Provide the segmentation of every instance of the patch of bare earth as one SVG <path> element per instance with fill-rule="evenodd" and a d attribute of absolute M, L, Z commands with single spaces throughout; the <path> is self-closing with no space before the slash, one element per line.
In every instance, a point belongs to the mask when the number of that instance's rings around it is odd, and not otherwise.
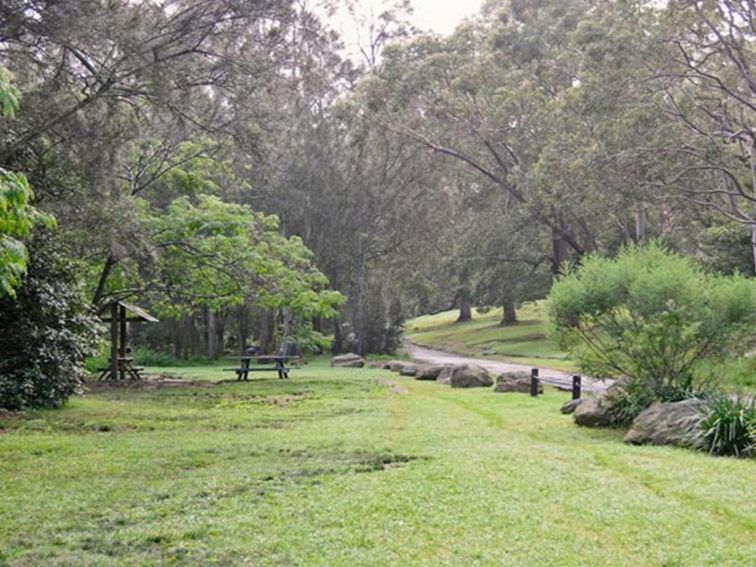
<path fill-rule="evenodd" d="M 123 389 L 142 390 L 154 390 L 164 388 L 189 387 L 213 387 L 217 384 L 207 381 L 195 381 L 177 378 L 175 376 L 144 374 L 141 380 L 120 380 L 98 381 L 90 381 L 85 383 L 85 391 L 98 392 Z"/>

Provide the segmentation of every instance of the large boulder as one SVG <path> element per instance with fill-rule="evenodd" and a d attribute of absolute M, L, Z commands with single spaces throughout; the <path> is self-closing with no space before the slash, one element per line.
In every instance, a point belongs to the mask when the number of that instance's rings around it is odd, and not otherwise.
<path fill-rule="evenodd" d="M 617 400 L 623 393 L 626 383 L 624 379 L 619 379 L 604 392 L 586 399 L 574 408 L 574 420 L 577 425 L 588 427 L 604 427 L 612 425 L 612 412 Z"/>
<path fill-rule="evenodd" d="M 605 427 L 611 425 L 611 419 L 610 415 L 611 405 L 602 403 L 604 396 L 587 398 L 574 409 L 574 422 L 578 425 L 588 427 Z"/>
<path fill-rule="evenodd" d="M 575 412 L 576 408 L 585 400 L 581 398 L 573 399 L 567 402 L 562 406 L 560 410 L 562 414 L 570 414 Z"/>
<path fill-rule="evenodd" d="M 415 380 L 431 380 L 435 381 L 441 373 L 446 367 L 445 365 L 430 365 L 419 367 L 415 376 Z"/>
<path fill-rule="evenodd" d="M 455 366 L 450 377 L 450 384 L 452 388 L 490 387 L 494 383 L 487 370 L 479 366 L 471 364 L 465 364 L 463 365 Z"/>
<path fill-rule="evenodd" d="M 691 399 L 677 402 L 665 403 L 657 402 L 639 414 L 632 423 L 624 438 L 625 443 L 636 444 L 673 445 L 684 447 L 702 448 L 702 439 L 699 433 L 701 423 L 704 418 L 703 409 L 706 403 L 702 400 Z"/>
<path fill-rule="evenodd" d="M 362 368 L 365 364 L 364 358 L 356 354 L 348 353 L 349 354 L 340 355 L 332 358 L 329 364 L 333 367 L 358 368 Z"/>
<path fill-rule="evenodd" d="M 393 360 L 386 362 L 383 366 L 384 369 L 387 369 L 393 372 L 399 372 L 405 365 L 410 364 L 406 361 L 398 360 Z"/>
<path fill-rule="evenodd" d="M 441 384 L 450 385 L 451 381 L 451 377 L 453 373 L 455 366 L 450 365 L 443 368 L 436 379 L 436 382 Z"/>
<path fill-rule="evenodd" d="M 530 393 L 531 381 L 530 375 L 526 373 L 506 372 L 497 376 L 496 383 L 495 392 L 509 392 Z M 543 394 L 543 387 L 539 380 L 538 389 L 538 393 Z"/>
<path fill-rule="evenodd" d="M 400 375 L 405 376 L 415 376 L 418 371 L 418 366 L 411 364 L 404 364 L 399 371 Z"/>

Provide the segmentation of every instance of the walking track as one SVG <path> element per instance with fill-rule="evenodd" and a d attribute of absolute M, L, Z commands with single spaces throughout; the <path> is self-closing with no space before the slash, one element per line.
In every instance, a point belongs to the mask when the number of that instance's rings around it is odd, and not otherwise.
<path fill-rule="evenodd" d="M 468 357 L 417 345 L 409 342 L 405 344 L 405 349 L 412 358 L 418 361 L 433 364 L 473 364 L 478 365 L 495 374 L 506 372 L 523 372 L 530 373 L 532 367 L 525 365 L 492 360 Z M 572 375 L 558 370 L 546 368 L 539 368 L 539 378 L 543 383 L 565 389 L 571 388 L 572 382 Z M 586 392 L 598 392 L 603 391 L 613 382 L 609 380 L 603 381 L 582 377 L 582 390 Z"/>

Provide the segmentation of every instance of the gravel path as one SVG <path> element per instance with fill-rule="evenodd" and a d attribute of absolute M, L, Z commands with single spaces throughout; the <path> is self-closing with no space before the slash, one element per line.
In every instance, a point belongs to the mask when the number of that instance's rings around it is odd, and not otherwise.
<path fill-rule="evenodd" d="M 405 349 L 412 358 L 420 362 L 435 364 L 476 364 L 495 374 L 506 372 L 521 372 L 530 373 L 532 367 L 525 365 L 492 360 L 467 357 L 443 351 L 428 348 L 410 343 L 405 343 Z M 571 388 L 572 382 L 572 375 L 558 370 L 546 368 L 539 368 L 539 378 L 543 383 L 564 388 Z M 582 382 L 582 390 L 586 392 L 597 392 L 605 390 L 611 383 L 611 381 L 601 381 L 583 377 Z"/>

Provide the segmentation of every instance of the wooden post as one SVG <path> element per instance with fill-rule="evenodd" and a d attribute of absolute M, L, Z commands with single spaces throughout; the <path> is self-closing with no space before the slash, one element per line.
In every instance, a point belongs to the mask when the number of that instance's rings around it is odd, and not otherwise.
<path fill-rule="evenodd" d="M 118 376 L 118 336 L 119 332 L 118 323 L 118 304 L 115 302 L 111 304 L 110 312 L 111 318 L 111 349 L 110 372 L 110 380 L 117 380 Z"/>
<path fill-rule="evenodd" d="M 119 358 L 126 358 L 127 328 L 127 315 L 125 306 L 120 306 L 119 315 L 120 338 Z M 126 367 L 125 362 L 119 363 L 120 379 L 125 381 L 126 377 Z"/>
<path fill-rule="evenodd" d="M 530 395 L 533 397 L 537 397 L 538 393 L 539 379 L 539 372 L 538 368 L 533 368 L 531 372 L 531 380 Z"/>
<path fill-rule="evenodd" d="M 572 400 L 580 399 L 581 395 L 581 376 L 577 375 L 572 376 Z"/>

